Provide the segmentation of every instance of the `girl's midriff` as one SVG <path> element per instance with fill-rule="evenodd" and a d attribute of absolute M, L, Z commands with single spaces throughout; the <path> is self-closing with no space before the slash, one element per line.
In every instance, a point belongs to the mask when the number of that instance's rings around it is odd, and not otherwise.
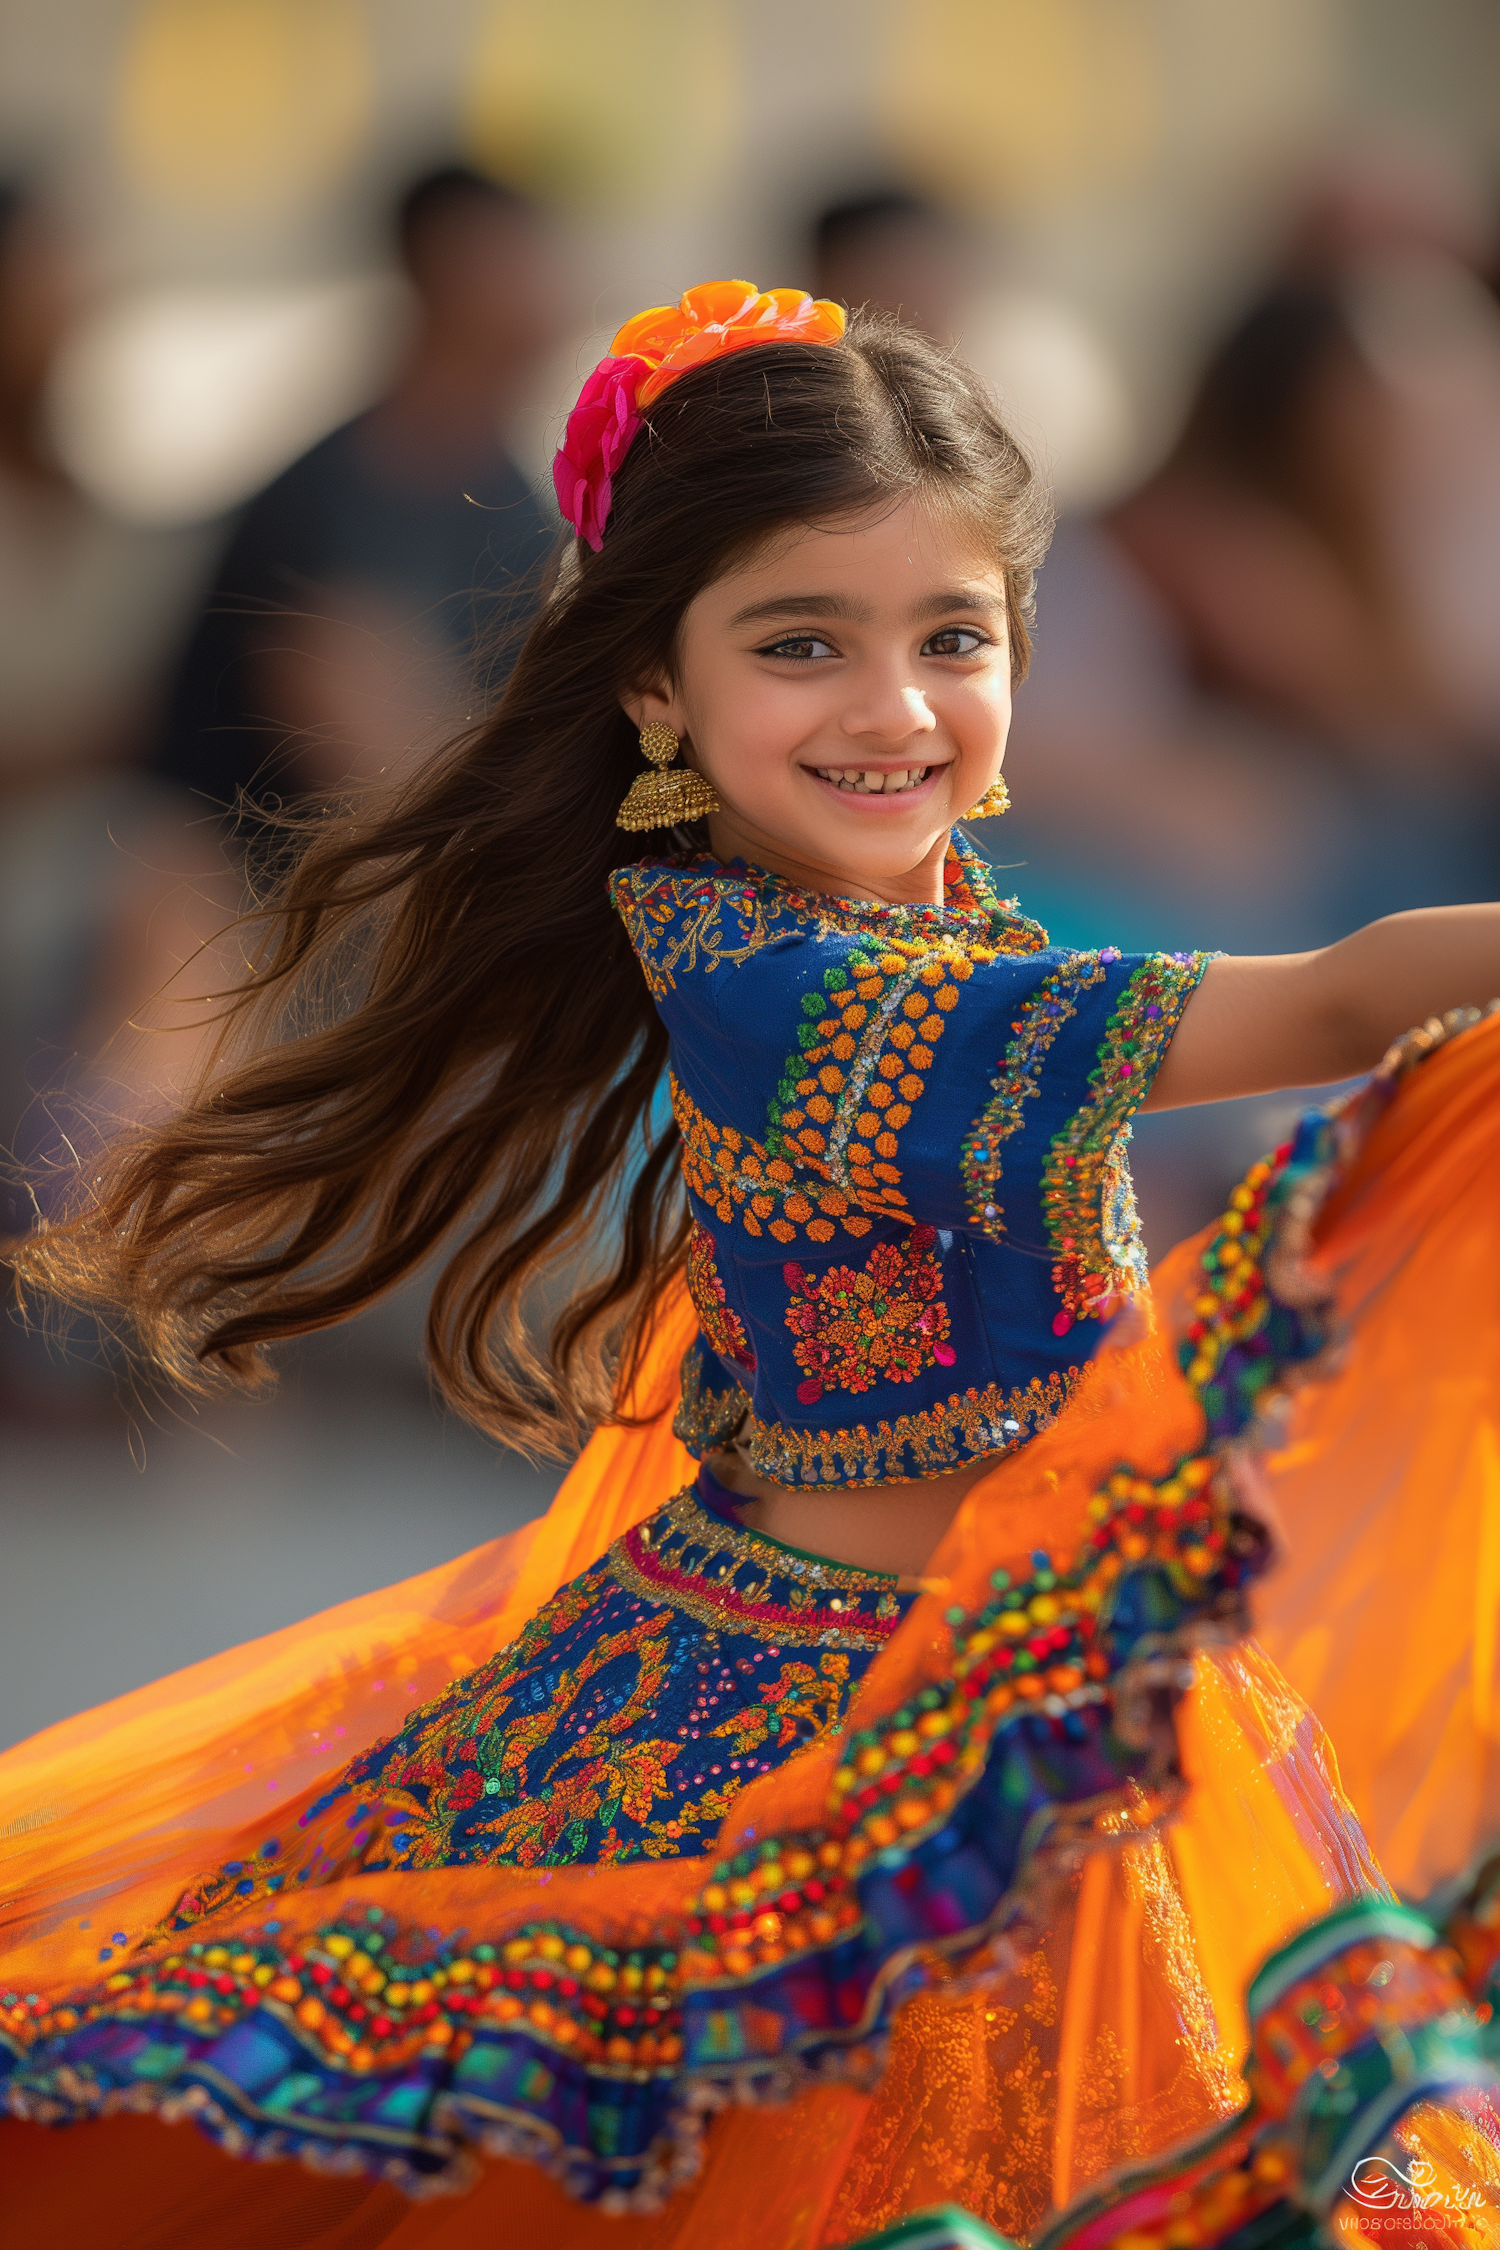
<path fill-rule="evenodd" d="M 980 1459 L 954 1471 L 923 1481 L 812 1492 L 778 1486 L 755 1473 L 734 1447 L 712 1454 L 708 1464 L 719 1481 L 748 1502 L 740 1517 L 746 1527 L 832 1561 L 876 1572 L 895 1573 L 912 1587 L 926 1567 L 969 1489 L 995 1465 Z"/>

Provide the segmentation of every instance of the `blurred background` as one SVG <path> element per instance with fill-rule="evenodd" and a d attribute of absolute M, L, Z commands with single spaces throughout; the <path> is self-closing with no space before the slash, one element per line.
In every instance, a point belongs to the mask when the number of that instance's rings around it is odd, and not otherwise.
<path fill-rule="evenodd" d="M 547 467 L 572 395 L 622 317 L 721 274 L 889 306 L 968 352 L 1053 480 L 1061 517 L 1007 764 L 1016 810 L 982 839 L 1060 942 L 1276 951 L 1320 943 L 1383 911 L 1496 894 L 1500 871 L 1500 19 L 1492 0 L 615 0 L 611 0 L 0 0 L 0 1142 L 29 1164 L 65 1154 L 77 1106 L 134 1113 L 169 1096 L 197 1035 L 158 1010 L 150 1040 L 117 1035 L 235 907 L 256 833 L 239 795 L 295 796 L 418 761 L 496 687 L 486 638 L 554 528 Z M 275 1398 L 198 1407 L 128 1404 L 100 1337 L 0 1332 L 0 1743 L 224 1645 L 445 1558 L 534 1514 L 557 1481 L 443 1418 L 427 1394 L 416 1292 L 293 1355 Z M 1210 1217 L 1229 1177 L 1284 1131 L 1294 1100 L 1144 1122 L 1136 1173 L 1153 1250 Z"/>

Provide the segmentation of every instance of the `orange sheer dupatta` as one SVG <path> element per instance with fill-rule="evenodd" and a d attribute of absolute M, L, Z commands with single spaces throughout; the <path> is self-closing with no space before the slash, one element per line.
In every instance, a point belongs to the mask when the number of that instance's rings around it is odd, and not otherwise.
<path fill-rule="evenodd" d="M 1500 1018 L 1491 1018 L 1449 1043 L 1411 1073 L 1320 1221 L 1318 1261 L 1334 1279 L 1350 1342 L 1340 1371 L 1301 1396 L 1272 1485 L 1284 1528 L 1288 1561 L 1263 1589 L 1262 1641 L 1329 1731 L 1347 1786 L 1377 1853 L 1396 1886 L 1416 1894 L 1456 1870 L 1500 1825 L 1500 1081 Z"/>
<path fill-rule="evenodd" d="M 460 2250 L 488 2236 L 557 2249 L 684 2250 L 710 2238 L 724 2250 L 810 2250 L 846 2242 L 932 2202 L 953 2197 L 1018 2237 L 1115 2162 L 1154 2150 L 1237 2106 L 1243 1986 L 1265 1951 L 1336 1900 L 1374 1882 L 1308 1714 L 1250 1651 L 1203 1661 L 1183 1725 L 1195 1793 L 1177 1830 L 1093 1855 L 1052 1902 L 1040 1949 L 973 1985 L 937 1986 L 904 2010 L 876 2093 L 824 2085 L 782 2108 L 727 2110 L 711 2124 L 701 2180 L 653 2218 L 604 2219 L 525 2166 L 489 2160 L 471 2197 L 406 2207 L 390 2190 L 351 2180 L 330 2209 L 327 2237 L 313 2228 L 332 2183 L 308 2181 L 305 2197 L 197 2146 L 175 2169 L 157 2127 L 125 2118 L 86 2128 L 117 2191 L 141 2197 L 167 2250 L 232 2209 L 267 2245 L 295 2220 L 310 2242 Z M 1059 1424 L 974 1486 L 932 1566 L 930 1588 L 864 1682 L 849 1722 L 861 1726 L 946 1670 L 952 1651 L 944 1609 L 982 1601 L 992 1571 L 1077 1542 L 1098 1482 L 1123 1459 L 1159 1472 L 1200 1436 L 1199 1411 L 1175 1371 L 1168 1342 L 1149 1324 L 1135 1341 L 1107 1346 Z M 659 1425 L 600 1434 L 535 1533 L 507 1544 L 503 1589 L 489 1563 L 482 1619 L 453 1598 L 432 1625 L 437 1684 L 478 1660 L 624 1526 L 657 1506 L 687 1472 Z M 441 1926 L 525 1920 L 545 1880 L 548 1913 L 613 1933 L 676 1914 L 706 1874 L 702 1860 L 608 1868 L 452 1868 L 399 1877 L 400 1910 Z M 720 1843 L 822 1823 L 836 1742 L 793 1761 L 742 1793 Z M 54 1935 L 22 1949 L 63 1981 L 95 1973 L 75 1843 L 72 1883 L 53 1888 Z M 180 1826 L 140 1882 L 154 1910 L 224 1844 L 222 1798 L 207 1853 L 208 1822 Z M 289 1895 L 277 1909 L 289 1935 L 369 1895 L 359 1877 Z M 65 2192 L 51 2137 L 21 2127 L 20 2176 L 40 2196 Z M 664 1312 L 643 1387 L 674 1365 L 691 1315 L 678 1298 Z M 205 1729 L 179 1753 L 177 1792 L 225 1767 Z M 150 1707 L 139 1715 L 136 1755 L 145 1785 L 156 1790 Z M 248 1703 L 260 1678 L 254 1649 L 225 1660 Z M 415 1632 L 431 1578 L 401 1591 Z M 72 1754 L 89 1774 L 112 1719 Z M 357 1604 L 296 1632 L 329 1634 L 356 1614 Z M 128 1804 L 110 1832 L 122 1854 L 132 1843 Z M 386 1661 L 361 1643 L 366 1670 Z M 296 1675 L 295 1632 L 283 1659 Z M 378 1708 L 366 1732 L 393 1722 Z"/>
<path fill-rule="evenodd" d="M 663 1300 L 626 1412 L 651 1417 L 643 1428 L 609 1427 L 595 1434 L 543 1518 L 435 1569 L 214 1657 L 54 1726 L 0 1756 L 0 1971 L 49 1985 L 91 1981 L 116 1931 L 132 1940 L 170 1905 L 193 1877 L 232 1853 L 235 1836 L 276 1818 L 281 1809 L 510 1640 L 543 1602 L 695 1473 L 695 1465 L 670 1432 L 678 1365 L 696 1324 L 680 1283 Z"/>

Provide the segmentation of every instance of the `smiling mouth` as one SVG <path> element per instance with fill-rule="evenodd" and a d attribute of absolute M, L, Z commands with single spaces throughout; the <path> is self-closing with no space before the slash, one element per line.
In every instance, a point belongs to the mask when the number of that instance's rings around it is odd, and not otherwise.
<path fill-rule="evenodd" d="M 913 790 L 924 784 L 934 770 L 932 765 L 893 770 L 814 768 L 817 777 L 848 793 L 893 795 Z"/>

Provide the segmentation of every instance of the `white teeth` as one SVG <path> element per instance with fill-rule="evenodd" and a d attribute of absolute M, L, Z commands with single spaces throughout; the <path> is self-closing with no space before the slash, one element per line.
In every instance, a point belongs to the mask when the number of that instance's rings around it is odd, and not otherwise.
<path fill-rule="evenodd" d="M 814 768 L 819 777 L 850 793 L 883 794 L 898 793 L 918 786 L 927 779 L 930 768 L 897 769 L 888 773 L 870 769 L 838 769 Z"/>

